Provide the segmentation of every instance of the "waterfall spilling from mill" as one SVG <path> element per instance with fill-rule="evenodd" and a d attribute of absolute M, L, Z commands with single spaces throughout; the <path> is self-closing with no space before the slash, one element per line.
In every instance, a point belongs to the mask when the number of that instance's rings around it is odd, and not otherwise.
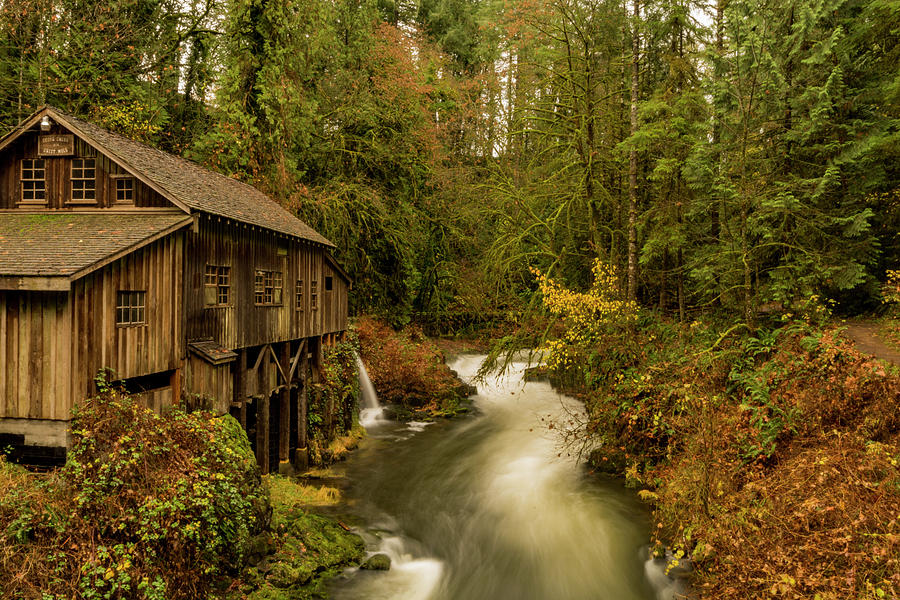
<path fill-rule="evenodd" d="M 359 420 L 361 425 L 366 428 L 370 427 L 384 421 L 383 409 L 378 401 L 377 394 L 372 384 L 367 371 L 365 365 L 358 354 L 356 357 L 360 395 L 360 413 Z"/>

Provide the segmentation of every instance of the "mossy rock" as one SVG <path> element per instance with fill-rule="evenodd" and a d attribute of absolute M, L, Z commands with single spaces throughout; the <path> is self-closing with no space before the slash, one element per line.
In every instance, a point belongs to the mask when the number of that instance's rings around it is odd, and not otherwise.
<path fill-rule="evenodd" d="M 286 546 L 297 546 L 293 550 L 299 551 L 299 560 L 315 565 L 312 570 L 350 564 L 359 561 L 364 552 L 364 543 L 358 535 L 345 530 L 332 519 L 295 509 L 290 511 L 290 516 L 278 517 L 288 519 L 286 530 L 288 534 Z"/>
<path fill-rule="evenodd" d="M 389 556 L 385 554 L 380 553 L 372 556 L 361 565 L 360 569 L 386 571 L 391 568 L 391 560 Z"/>
<path fill-rule="evenodd" d="M 286 562 L 279 562 L 274 565 L 267 577 L 267 581 L 277 588 L 284 589 L 289 588 L 307 583 L 312 577 L 313 573 L 306 569 L 302 569 Z"/>
<path fill-rule="evenodd" d="M 268 555 L 276 551 L 277 547 L 276 541 L 270 532 L 264 532 L 253 537 L 249 542 L 247 554 L 249 564 L 256 565 Z"/>
<path fill-rule="evenodd" d="M 624 454 L 618 451 L 608 451 L 608 449 L 598 449 L 591 452 L 589 458 L 589 463 L 597 472 L 616 476 L 623 475 L 627 466 L 627 460 Z"/>
<path fill-rule="evenodd" d="M 267 565 L 265 582 L 251 593 L 249 597 L 254 600 L 310 599 L 327 597 L 327 583 L 330 578 L 338 574 L 346 567 L 359 563 L 365 552 L 364 542 L 359 536 L 346 530 L 332 519 L 306 512 L 299 508 L 277 508 L 273 521 L 274 528 L 280 532 L 277 551 L 266 559 Z"/>

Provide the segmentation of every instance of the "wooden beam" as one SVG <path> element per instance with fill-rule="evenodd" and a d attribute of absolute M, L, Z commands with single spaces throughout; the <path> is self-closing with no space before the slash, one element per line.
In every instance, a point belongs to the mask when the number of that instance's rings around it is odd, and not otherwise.
<path fill-rule="evenodd" d="M 266 345 L 275 363 L 277 370 L 286 384 L 289 383 L 285 371 L 282 367 L 280 359 L 276 354 L 274 350 L 271 345 Z"/>
<path fill-rule="evenodd" d="M 41 291 L 63 291 L 68 292 L 71 288 L 71 284 L 67 276 L 52 277 L 42 276 L 2 276 L 0 279 L 0 290 L 18 290 Z"/>
<path fill-rule="evenodd" d="M 266 344 L 260 351 L 255 362 L 253 367 L 249 370 L 252 372 L 258 372 L 258 369 L 264 357 L 267 353 L 267 349 L 271 350 L 270 344 Z"/>
<path fill-rule="evenodd" d="M 293 358 L 288 376 L 288 381 L 292 381 L 302 355 L 304 355 L 306 351 L 306 339 L 301 340 L 299 347 L 296 354 Z"/>
<path fill-rule="evenodd" d="M 246 378 L 247 354 L 246 350 L 237 350 L 238 358 L 234 366 L 235 372 L 234 371 L 233 395 L 234 401 L 240 408 L 239 418 L 241 426 L 246 432 L 246 418 L 247 414 L 246 407 L 246 396 L 245 392 Z"/>
<path fill-rule="evenodd" d="M 290 442 L 290 426 L 291 422 L 290 409 L 290 390 L 289 381 L 286 377 L 284 386 L 279 395 L 279 459 L 280 463 L 287 463 L 290 459 L 290 454 L 289 450 Z M 290 341 L 281 343 L 281 364 L 288 370 L 291 357 L 290 352 Z"/>
<path fill-rule="evenodd" d="M 307 453 L 307 430 L 308 408 L 308 381 L 309 361 L 305 348 L 301 353 L 302 356 L 300 370 L 301 387 L 298 393 L 298 418 L 297 439 L 298 455 L 300 450 Z M 306 339 L 303 343 L 306 344 Z"/>
<path fill-rule="evenodd" d="M 257 462 L 263 475 L 269 473 L 269 399 L 266 394 L 260 397 L 256 407 L 257 413 L 256 438 L 256 452 Z"/>

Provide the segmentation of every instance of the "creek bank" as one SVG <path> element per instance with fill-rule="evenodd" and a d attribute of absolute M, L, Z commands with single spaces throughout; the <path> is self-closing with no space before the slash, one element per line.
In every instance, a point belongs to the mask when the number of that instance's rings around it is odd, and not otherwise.
<path fill-rule="evenodd" d="M 668 543 L 672 560 L 693 560 L 692 586 L 701 598 L 734 599 L 771 595 L 822 599 L 900 597 L 900 418 L 894 402 L 900 395 L 900 377 L 880 361 L 859 354 L 839 333 L 810 321 L 792 320 L 752 333 L 712 322 L 673 324 L 642 315 L 636 327 L 610 328 L 590 345 L 566 347 L 568 361 L 555 375 L 566 390 L 579 386 L 589 416 L 582 433 L 596 445 L 589 462 L 599 470 L 623 474 L 655 512 L 653 535 L 658 552 Z"/>
<path fill-rule="evenodd" d="M 226 600 L 248 599 L 255 600 L 320 599 L 328 597 L 326 587 L 331 578 L 350 566 L 358 566 L 365 555 L 364 543 L 361 538 L 335 518 L 316 513 L 340 501 L 340 491 L 325 485 L 313 486 L 280 476 L 266 476 L 266 484 L 271 491 L 273 511 L 271 528 L 251 541 L 249 563 L 242 571 L 239 579 L 232 582 Z"/>
<path fill-rule="evenodd" d="M 367 369 L 370 380 L 384 409 L 384 416 L 389 419 L 401 421 L 431 421 L 442 418 L 449 418 L 466 413 L 469 409 L 467 398 L 475 392 L 475 388 L 464 382 L 447 366 L 444 352 L 416 326 L 409 326 L 398 332 L 385 323 L 372 317 L 361 317 L 355 324 L 354 328 L 359 341 L 360 356 Z"/>

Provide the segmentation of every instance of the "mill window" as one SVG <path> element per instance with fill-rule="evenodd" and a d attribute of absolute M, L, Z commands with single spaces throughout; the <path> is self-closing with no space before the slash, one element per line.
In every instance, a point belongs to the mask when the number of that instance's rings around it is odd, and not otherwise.
<path fill-rule="evenodd" d="M 230 302 L 230 266 L 206 265 L 204 284 L 204 301 L 207 306 L 227 306 Z"/>
<path fill-rule="evenodd" d="M 310 286 L 310 306 L 311 310 L 318 310 L 318 289 L 317 280 L 312 280 Z"/>
<path fill-rule="evenodd" d="M 275 271 L 255 270 L 254 300 L 256 305 L 281 305 L 282 301 L 283 281 L 281 272 Z"/>
<path fill-rule="evenodd" d="M 134 180 L 129 177 L 124 178 L 118 178 L 115 180 L 116 184 L 116 198 L 115 196 L 116 203 L 125 204 L 133 204 L 134 200 Z"/>
<path fill-rule="evenodd" d="M 75 203 L 93 203 L 96 199 L 96 176 L 95 159 L 91 158 L 86 158 L 82 159 L 73 159 L 71 165 L 71 201 Z"/>
<path fill-rule="evenodd" d="M 295 294 L 295 302 L 296 310 L 301 311 L 303 310 L 303 286 L 304 282 L 301 278 L 296 281 Z"/>
<path fill-rule="evenodd" d="M 333 278 L 329 276 L 325 276 L 325 291 L 332 291 L 333 289 Z"/>
<path fill-rule="evenodd" d="M 116 319 L 116 324 L 120 327 L 141 325 L 145 324 L 145 313 L 146 291 L 119 291 L 117 294 Z"/>
<path fill-rule="evenodd" d="M 45 161 L 42 159 L 24 159 L 21 163 L 21 199 L 22 203 L 46 204 L 46 196 Z"/>

